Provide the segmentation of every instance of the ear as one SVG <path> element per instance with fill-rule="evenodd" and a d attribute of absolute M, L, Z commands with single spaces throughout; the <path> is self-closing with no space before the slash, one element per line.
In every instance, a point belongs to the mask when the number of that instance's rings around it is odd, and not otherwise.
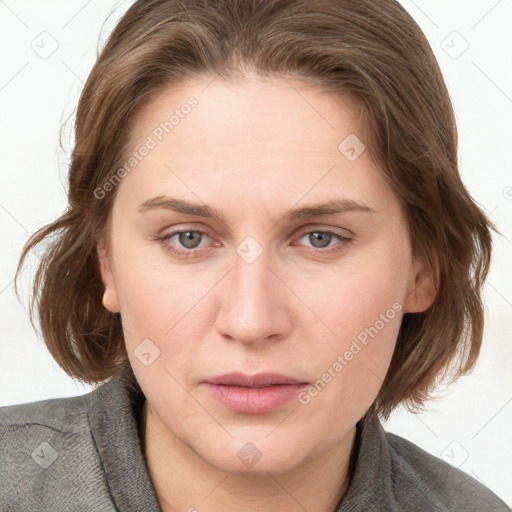
<path fill-rule="evenodd" d="M 435 259 L 435 269 L 431 270 L 429 266 L 417 259 L 414 260 L 409 284 L 406 297 L 404 303 L 404 313 L 415 313 L 422 312 L 429 308 L 435 300 L 437 293 L 437 289 L 436 282 L 439 282 L 439 267 L 437 257 Z"/>
<path fill-rule="evenodd" d="M 120 312 L 119 302 L 110 260 L 105 245 L 105 239 L 102 237 L 97 240 L 97 252 L 99 267 L 99 269 L 103 284 L 105 288 L 102 300 L 103 305 L 109 312 L 116 313 Z"/>

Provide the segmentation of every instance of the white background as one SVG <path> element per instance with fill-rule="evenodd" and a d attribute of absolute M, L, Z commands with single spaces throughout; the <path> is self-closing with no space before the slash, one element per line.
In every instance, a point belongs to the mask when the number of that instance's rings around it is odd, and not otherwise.
<path fill-rule="evenodd" d="M 490 274 L 485 289 L 486 325 L 483 349 L 476 371 L 443 391 L 424 413 L 416 416 L 401 410 L 386 423 L 387 429 L 411 440 L 429 452 L 448 461 L 483 482 L 510 505 L 512 501 L 512 380 L 510 376 L 512 349 L 510 330 L 512 326 L 512 249 L 510 241 L 512 230 L 512 163 L 511 150 L 512 120 L 512 0 L 400 0 L 424 31 L 439 61 L 455 107 L 459 132 L 459 162 L 463 179 L 473 196 L 505 236 L 495 236 L 495 250 Z M 30 233 L 59 216 L 66 207 L 66 176 L 72 137 L 72 118 L 80 91 L 95 60 L 98 41 L 101 47 L 116 22 L 131 3 L 109 0 L 56 0 L 52 2 L 4 0 L 0 2 L 0 46 L 1 50 L 0 99 L 2 118 L 0 138 L 1 157 L 0 186 L 1 265 L 0 282 L 0 406 L 79 394 L 91 391 L 92 387 L 76 383 L 57 366 L 29 322 L 27 292 L 34 265 L 30 262 L 23 274 L 22 304 L 14 295 L 13 278 L 20 251 Z M 59 128 L 67 119 L 67 129 L 63 140 L 65 152 L 58 147 Z M 102 24 L 114 6 L 114 12 L 106 23 L 100 38 Z M 50 56 L 43 54 L 55 48 Z"/>

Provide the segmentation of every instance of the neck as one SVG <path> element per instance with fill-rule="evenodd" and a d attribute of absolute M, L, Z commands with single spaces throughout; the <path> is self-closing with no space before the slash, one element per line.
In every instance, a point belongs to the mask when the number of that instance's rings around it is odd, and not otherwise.
<path fill-rule="evenodd" d="M 294 511 L 314 510 L 320 512 L 333 512 L 349 486 L 352 472 L 351 453 L 356 431 L 355 426 L 340 443 L 328 452 L 304 463 L 287 474 L 250 475 L 225 472 L 207 462 L 170 432 L 145 402 L 143 407 L 141 421 L 142 445 L 155 492 L 162 512 L 188 511 L 193 512 L 237 512 L 241 510 L 270 512 L 283 510 Z"/>

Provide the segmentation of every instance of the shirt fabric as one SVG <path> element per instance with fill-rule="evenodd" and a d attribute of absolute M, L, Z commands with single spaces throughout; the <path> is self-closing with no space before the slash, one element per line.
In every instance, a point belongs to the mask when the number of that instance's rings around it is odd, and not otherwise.
<path fill-rule="evenodd" d="M 141 446 L 140 420 L 144 396 L 131 370 L 124 369 L 107 382 L 88 393 L 80 396 L 51 399 L 0 408 L 0 509 L 4 512 L 70 511 L 121 512 L 161 512 L 158 503 Z M 458 512 L 505 512 L 511 509 L 488 489 L 462 471 L 429 454 L 414 444 L 396 435 L 385 432 L 377 416 L 367 413 L 358 424 L 353 454 L 354 468 L 351 483 L 335 512 L 411 512 L 415 511 Z M 200 497 L 198 503 L 190 505 L 200 510 Z"/>

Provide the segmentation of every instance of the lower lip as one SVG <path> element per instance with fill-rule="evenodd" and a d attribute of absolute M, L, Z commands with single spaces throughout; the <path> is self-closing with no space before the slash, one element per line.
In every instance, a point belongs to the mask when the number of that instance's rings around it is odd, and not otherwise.
<path fill-rule="evenodd" d="M 308 384 L 291 384 L 275 385 L 262 388 L 251 388 L 205 383 L 209 393 L 227 408 L 234 411 L 249 414 L 259 414 L 273 411 L 287 402 L 297 395 Z"/>

